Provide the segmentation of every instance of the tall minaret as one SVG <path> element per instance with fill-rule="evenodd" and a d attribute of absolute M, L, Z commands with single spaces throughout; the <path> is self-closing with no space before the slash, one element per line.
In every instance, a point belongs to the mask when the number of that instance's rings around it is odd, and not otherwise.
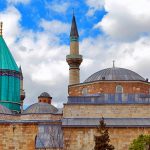
<path fill-rule="evenodd" d="M 73 15 L 71 28 L 70 37 L 70 54 L 66 56 L 66 60 L 70 68 L 69 69 L 69 85 L 71 85 L 80 83 L 80 69 L 79 67 L 82 61 L 82 55 L 79 55 L 79 38 L 78 31 L 75 18 L 74 13 Z"/>
<path fill-rule="evenodd" d="M 23 110 L 23 102 L 25 98 L 25 92 L 23 88 L 23 75 L 22 70 L 20 65 L 19 71 L 20 69 L 20 93 L 21 107 L 21 113 Z"/>

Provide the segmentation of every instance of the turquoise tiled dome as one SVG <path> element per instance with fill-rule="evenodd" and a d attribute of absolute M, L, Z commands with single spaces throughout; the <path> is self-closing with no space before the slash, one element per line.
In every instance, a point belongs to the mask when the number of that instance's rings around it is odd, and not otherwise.
<path fill-rule="evenodd" d="M 19 69 L 11 53 L 4 40 L 2 36 L 0 36 L 0 69 L 5 69 L 10 70 L 19 71 Z"/>
<path fill-rule="evenodd" d="M 21 112 L 20 111 L 20 74 L 19 69 L 13 57 L 4 40 L 2 36 L 0 34 L 0 104 L 4 106 L 13 111 Z"/>

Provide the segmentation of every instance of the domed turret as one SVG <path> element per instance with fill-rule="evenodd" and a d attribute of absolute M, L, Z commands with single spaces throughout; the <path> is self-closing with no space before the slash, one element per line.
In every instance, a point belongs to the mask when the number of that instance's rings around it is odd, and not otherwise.
<path fill-rule="evenodd" d="M 51 104 L 52 97 L 46 92 L 43 92 L 43 94 L 42 92 L 38 98 L 39 102 L 47 103 Z"/>
<path fill-rule="evenodd" d="M 44 92 L 39 95 L 41 96 L 38 96 L 38 98 L 39 102 L 31 105 L 32 106 L 29 106 L 24 112 L 23 110 L 23 114 L 37 114 L 50 113 L 54 114 L 58 112 L 58 110 L 55 106 L 51 105 L 51 103 L 52 97 L 46 92 Z"/>

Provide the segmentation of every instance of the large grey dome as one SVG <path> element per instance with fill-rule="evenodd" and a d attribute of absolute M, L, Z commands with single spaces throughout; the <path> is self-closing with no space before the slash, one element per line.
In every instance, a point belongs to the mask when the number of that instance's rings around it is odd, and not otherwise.
<path fill-rule="evenodd" d="M 11 110 L 10 110 L 4 106 L 2 105 L 0 105 L 0 114 L 12 114 Z"/>
<path fill-rule="evenodd" d="M 89 82 L 101 80 L 118 80 L 133 81 L 145 81 L 145 79 L 138 74 L 130 70 L 122 68 L 118 68 L 115 67 L 111 68 L 107 68 L 99 71 L 93 74 L 88 78 L 84 81 L 84 83 L 87 82 Z"/>
<path fill-rule="evenodd" d="M 55 113 L 59 110 L 57 108 L 50 104 L 41 102 L 40 103 L 36 103 L 30 106 L 24 111 L 23 110 L 23 114 L 36 114 L 51 113 Z"/>

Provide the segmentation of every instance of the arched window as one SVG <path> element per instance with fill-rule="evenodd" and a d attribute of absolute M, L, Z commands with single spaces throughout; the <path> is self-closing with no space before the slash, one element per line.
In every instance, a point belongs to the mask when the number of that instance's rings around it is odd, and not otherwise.
<path fill-rule="evenodd" d="M 88 94 L 88 89 L 87 88 L 83 88 L 82 91 L 82 95 L 85 96 Z"/>
<path fill-rule="evenodd" d="M 116 88 L 116 93 L 123 93 L 123 87 L 121 85 L 117 85 Z"/>

